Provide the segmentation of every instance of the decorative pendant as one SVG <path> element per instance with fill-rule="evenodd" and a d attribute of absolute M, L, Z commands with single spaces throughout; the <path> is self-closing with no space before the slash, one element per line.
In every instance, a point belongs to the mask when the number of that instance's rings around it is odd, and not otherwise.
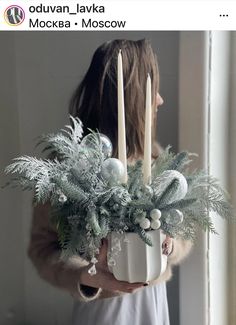
<path fill-rule="evenodd" d="M 96 275 L 97 273 L 96 267 L 94 263 L 91 268 L 88 269 L 88 273 L 92 276 Z"/>
<path fill-rule="evenodd" d="M 65 196 L 62 192 L 59 196 L 58 201 L 61 203 L 65 203 L 67 200 L 66 194 Z"/>

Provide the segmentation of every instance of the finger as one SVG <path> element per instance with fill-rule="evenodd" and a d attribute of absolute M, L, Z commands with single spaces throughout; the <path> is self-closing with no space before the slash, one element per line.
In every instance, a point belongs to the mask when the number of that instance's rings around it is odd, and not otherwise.
<path fill-rule="evenodd" d="M 131 283 L 130 282 L 117 280 L 112 273 L 108 273 L 107 275 L 109 278 L 109 280 L 118 285 L 130 287 L 128 288 L 134 288 L 138 287 L 143 286 L 144 283 L 143 282 L 139 282 Z"/>
<path fill-rule="evenodd" d="M 126 292 L 131 292 L 137 289 L 142 288 L 144 284 L 142 283 L 131 283 L 123 281 L 118 281 L 117 278 L 116 280 L 112 274 L 111 273 L 111 277 L 109 279 L 109 286 L 114 290 Z"/>

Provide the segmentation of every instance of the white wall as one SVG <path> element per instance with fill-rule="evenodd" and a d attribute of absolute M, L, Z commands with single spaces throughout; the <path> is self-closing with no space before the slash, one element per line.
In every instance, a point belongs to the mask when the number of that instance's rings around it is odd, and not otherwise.
<path fill-rule="evenodd" d="M 178 135 L 177 117 L 178 113 L 178 32 L 172 32 L 113 32 L 50 32 L 22 32 L 18 33 L 0 33 L 0 42 L 1 46 L 0 61 L 2 66 L 0 78 L 1 86 L 0 106 L 1 140 L 1 168 L 10 162 L 11 158 L 19 154 L 35 154 L 34 146 L 36 137 L 42 133 L 52 132 L 64 126 L 67 121 L 67 108 L 70 95 L 88 67 L 94 49 L 104 41 L 116 38 L 126 38 L 137 39 L 145 37 L 150 39 L 158 55 L 161 74 L 161 92 L 165 100 L 165 106 L 160 110 L 158 131 L 162 145 L 171 143 L 177 151 Z M 0 272 L 0 284 L 6 287 L 0 290 L 1 312 L 0 324 L 19 324 L 22 320 L 34 325 L 64 324 L 68 323 L 72 301 L 70 297 L 40 280 L 25 253 L 28 242 L 31 213 L 30 194 L 24 194 L 22 200 L 19 192 L 7 191 L 1 193 L 3 217 L 0 222 L 1 240 L 1 261 L 7 260 Z M 178 324 L 177 283 L 170 287 L 171 293 L 170 301 L 171 313 L 176 325 Z M 9 308 L 13 308 L 16 312 L 15 316 L 7 323 L 5 316 Z M 10 287 L 6 284 L 11 280 Z M 10 133 L 9 139 L 5 138 Z"/>

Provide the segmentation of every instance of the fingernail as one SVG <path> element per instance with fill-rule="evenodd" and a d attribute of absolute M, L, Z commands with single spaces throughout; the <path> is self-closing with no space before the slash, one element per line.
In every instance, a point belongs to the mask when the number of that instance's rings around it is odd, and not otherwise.
<path fill-rule="evenodd" d="M 148 284 L 146 283 L 144 283 L 143 286 L 148 286 Z"/>

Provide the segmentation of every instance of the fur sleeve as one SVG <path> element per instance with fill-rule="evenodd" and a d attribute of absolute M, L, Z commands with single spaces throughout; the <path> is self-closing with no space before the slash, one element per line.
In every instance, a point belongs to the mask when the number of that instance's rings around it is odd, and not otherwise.
<path fill-rule="evenodd" d="M 60 257 L 61 251 L 58 242 L 57 232 L 52 226 L 49 220 L 50 208 L 49 203 L 44 205 L 39 205 L 34 208 L 30 240 L 28 250 L 28 255 L 38 272 L 41 278 L 53 285 L 69 292 L 76 298 L 85 301 L 93 300 L 99 296 L 101 289 L 78 285 L 82 268 L 88 265 L 88 262 L 82 259 L 78 256 L 74 256 L 65 261 L 61 260 Z"/>
<path fill-rule="evenodd" d="M 173 239 L 173 249 L 172 253 L 168 256 L 168 263 L 171 265 L 175 265 L 180 263 L 190 252 L 192 248 L 193 244 L 192 242 L 188 240 L 178 239 Z"/>

